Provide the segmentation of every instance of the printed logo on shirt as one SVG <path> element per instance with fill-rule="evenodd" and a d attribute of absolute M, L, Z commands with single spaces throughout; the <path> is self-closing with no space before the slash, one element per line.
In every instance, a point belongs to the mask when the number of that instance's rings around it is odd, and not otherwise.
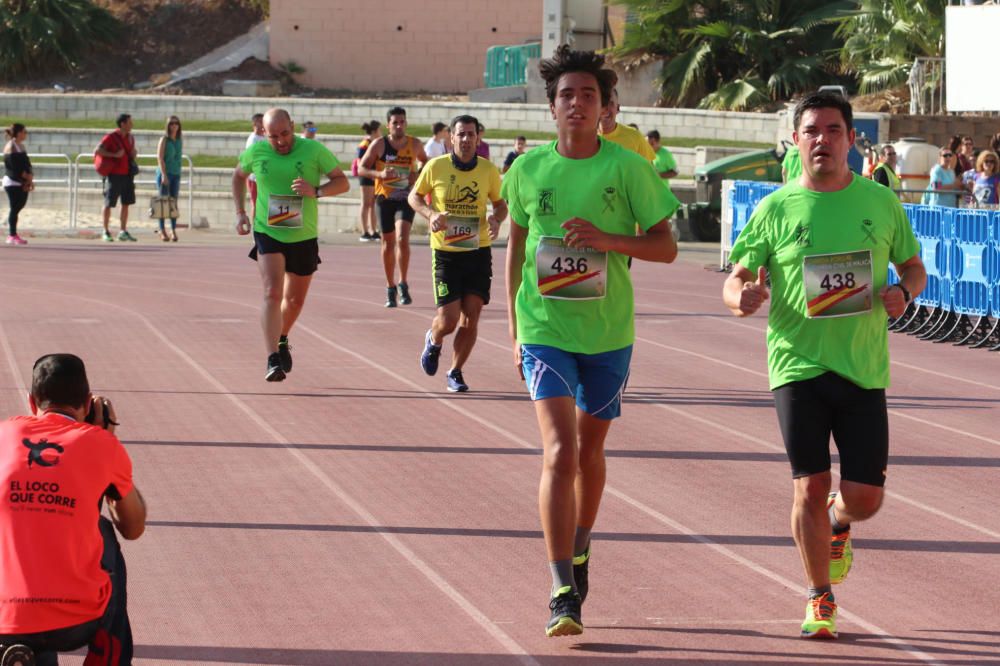
<path fill-rule="evenodd" d="M 262 160 L 260 163 L 260 171 L 261 175 L 269 175 L 269 160 Z"/>
<path fill-rule="evenodd" d="M 608 186 L 604 189 L 604 193 L 602 195 L 605 205 L 602 212 L 615 212 L 614 205 L 614 201 L 616 194 L 616 188 Z"/>
<path fill-rule="evenodd" d="M 861 230 L 865 235 L 867 239 L 871 244 L 875 245 L 877 244 L 877 240 L 872 232 L 870 228 L 873 224 L 872 220 L 865 218 L 862 222 Z"/>
<path fill-rule="evenodd" d="M 56 465 L 60 462 L 58 456 L 44 455 L 46 451 L 52 450 L 59 454 L 64 453 L 64 448 L 56 442 L 49 442 L 44 438 L 37 443 L 32 442 L 29 438 L 23 438 L 22 443 L 29 451 L 27 458 L 27 464 L 29 469 L 34 465 L 45 467 L 51 467 Z"/>
<path fill-rule="evenodd" d="M 811 247 L 812 243 L 811 228 L 806 224 L 800 223 L 795 227 L 794 238 L 795 244 L 800 247 Z"/>
<path fill-rule="evenodd" d="M 538 203 L 538 215 L 555 215 L 555 190 L 551 188 L 547 189 L 539 190 Z"/>
<path fill-rule="evenodd" d="M 304 178 L 304 166 L 303 162 L 299 161 L 295 165 L 295 169 L 297 174 L 299 178 Z"/>
<path fill-rule="evenodd" d="M 477 202 L 479 197 L 478 182 L 474 180 L 470 186 L 464 186 L 460 188 L 448 188 L 447 195 L 446 201 L 449 203 L 473 203 Z"/>

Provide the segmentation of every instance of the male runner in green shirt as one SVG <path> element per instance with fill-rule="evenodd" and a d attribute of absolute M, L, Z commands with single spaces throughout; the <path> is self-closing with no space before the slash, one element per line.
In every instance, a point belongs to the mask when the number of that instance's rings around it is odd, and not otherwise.
<path fill-rule="evenodd" d="M 604 443 L 612 420 L 620 414 L 621 396 L 625 388 L 634 338 L 634 299 L 626 258 L 670 263 L 678 252 L 667 221 L 679 204 L 644 158 L 598 135 L 598 124 L 609 103 L 617 76 L 604 66 L 604 56 L 571 50 L 565 44 L 539 66 L 557 128 L 557 140 L 517 158 L 503 180 L 501 195 L 507 200 L 512 220 L 506 266 L 509 325 L 515 363 L 530 391 L 542 435 L 544 455 L 539 494 L 540 513 L 552 578 L 548 637 L 582 633 L 581 606 L 587 594 L 591 528 L 596 520 L 605 481 Z M 635 236 L 636 223 L 647 233 Z"/>
<path fill-rule="evenodd" d="M 888 454 L 888 425 L 885 392 L 890 380 L 886 317 L 899 318 L 912 298 L 925 287 L 926 275 L 917 243 L 903 208 L 892 191 L 850 172 L 846 160 L 855 138 L 850 104 L 840 96 L 817 92 L 801 100 L 794 111 L 794 138 L 802 158 L 803 174 L 760 202 L 730 253 L 735 268 L 723 287 L 723 301 L 737 317 L 752 315 L 772 295 L 767 334 L 769 377 L 781 430 L 793 472 L 792 529 L 809 585 L 809 600 L 800 635 L 807 638 L 836 638 L 836 603 L 830 586 L 843 581 L 852 563 L 850 524 L 874 516 L 882 503 Z M 830 494 L 832 483 L 829 444 L 831 433 L 840 454 L 840 487 Z M 893 262 L 900 277 L 899 285 L 886 286 L 888 262 Z M 764 284 L 769 271 L 773 293 Z"/>
<path fill-rule="evenodd" d="M 336 157 L 320 142 L 295 137 L 293 121 L 284 109 L 272 108 L 264 114 L 263 122 L 267 140 L 254 143 L 241 154 L 232 179 L 232 192 L 236 209 L 237 231 L 241 236 L 253 232 L 255 244 L 249 256 L 257 261 L 264 288 L 264 302 L 261 322 L 268 356 L 266 381 L 282 381 L 293 366 L 287 337 L 303 306 L 312 277 L 320 262 L 318 251 L 318 197 L 335 195 L 348 191 L 349 185 Z M 253 173 L 257 187 L 254 221 L 248 218 L 245 208 L 246 180 Z"/>

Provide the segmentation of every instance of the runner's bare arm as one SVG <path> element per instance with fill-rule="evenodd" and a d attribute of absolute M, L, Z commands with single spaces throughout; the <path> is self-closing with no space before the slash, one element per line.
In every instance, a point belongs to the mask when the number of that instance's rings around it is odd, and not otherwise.
<path fill-rule="evenodd" d="M 147 512 L 145 502 L 138 488 L 134 487 L 127 495 L 118 501 L 108 498 L 108 508 L 112 520 L 122 537 L 128 540 L 138 539 L 144 532 Z"/>
<path fill-rule="evenodd" d="M 377 160 L 377 156 L 381 154 L 383 150 L 384 137 L 381 137 L 369 144 L 365 154 L 360 161 L 358 165 L 358 176 L 373 179 L 378 178 L 382 178 L 384 175 L 374 169 Z"/>
<path fill-rule="evenodd" d="M 565 241 L 568 246 L 575 249 L 590 248 L 600 251 L 612 251 L 646 261 L 670 263 L 676 258 L 678 249 L 670 228 L 669 220 L 665 218 L 647 230 L 643 236 L 612 234 L 600 230 L 590 222 L 581 218 L 573 218 L 563 223 L 562 227 L 567 230 Z"/>
<path fill-rule="evenodd" d="M 292 184 L 292 190 L 301 196 L 308 196 L 316 198 L 335 196 L 349 190 L 349 183 L 345 175 L 341 169 L 338 167 L 327 174 L 328 181 L 317 186 L 313 185 L 304 179 L 300 178 L 296 178 Z"/>
<path fill-rule="evenodd" d="M 487 222 L 489 226 L 489 235 L 492 240 L 496 240 L 498 238 L 501 225 L 508 215 L 508 208 L 505 200 L 499 199 L 496 201 L 492 202 L 492 213 L 487 218 Z"/>
<path fill-rule="evenodd" d="M 525 246 L 528 230 L 512 221 L 507 248 L 505 269 L 507 292 L 508 324 L 514 358 L 514 363 L 520 376 L 523 380 L 523 372 L 521 362 L 520 345 L 517 339 L 517 328 L 515 302 L 517 293 L 521 285 L 522 279 L 522 270 L 525 257 Z"/>
<path fill-rule="evenodd" d="M 888 315 L 894 318 L 901 316 L 908 305 L 903 289 L 909 292 L 911 299 L 919 295 L 925 289 L 927 276 L 925 267 L 919 255 L 915 255 L 906 261 L 899 264 L 894 264 L 896 270 L 900 277 L 899 283 L 904 289 L 893 288 L 897 285 L 889 285 L 882 287 L 879 294 L 882 299 Z"/>
<path fill-rule="evenodd" d="M 246 182 L 249 175 L 242 170 L 238 165 L 234 170 L 232 180 L 232 195 L 235 205 L 237 221 L 236 226 L 237 233 L 241 235 L 245 235 L 249 233 L 251 229 L 250 221 L 246 213 L 245 207 L 246 191 Z"/>
<path fill-rule="evenodd" d="M 435 210 L 427 204 L 424 199 L 425 195 L 421 195 L 414 189 L 408 194 L 407 201 L 414 210 L 417 213 L 429 221 L 431 231 L 440 231 L 446 228 L 448 213 Z"/>
<path fill-rule="evenodd" d="M 758 269 L 756 278 L 750 270 L 737 263 L 733 267 L 732 272 L 725 282 L 723 289 L 723 301 L 733 314 L 739 317 L 749 316 L 755 313 L 769 296 L 769 291 L 766 286 L 766 270 L 763 266 Z"/>

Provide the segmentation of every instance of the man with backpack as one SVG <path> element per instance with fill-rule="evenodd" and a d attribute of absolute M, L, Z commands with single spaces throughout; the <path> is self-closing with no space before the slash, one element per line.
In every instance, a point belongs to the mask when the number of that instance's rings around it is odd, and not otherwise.
<path fill-rule="evenodd" d="M 103 179 L 104 206 L 102 213 L 104 231 L 102 239 L 106 242 L 114 242 L 114 237 L 110 234 L 109 226 L 111 211 L 121 199 L 120 230 L 116 238 L 120 241 L 137 241 L 127 230 L 128 214 L 129 206 L 136 202 L 134 179 L 139 170 L 135 160 L 137 153 L 132 133 L 133 121 L 129 114 L 124 113 L 119 115 L 116 121 L 118 129 L 105 135 L 95 149 L 95 167 Z"/>

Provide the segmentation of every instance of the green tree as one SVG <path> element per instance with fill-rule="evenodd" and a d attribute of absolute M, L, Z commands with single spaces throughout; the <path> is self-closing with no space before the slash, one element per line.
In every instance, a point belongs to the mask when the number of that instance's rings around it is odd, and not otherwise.
<path fill-rule="evenodd" d="M 843 19 L 837 31 L 837 36 L 845 40 L 842 52 L 842 61 L 846 68 L 857 74 L 862 92 L 875 92 L 898 86 L 906 82 L 915 57 L 922 56 L 934 57 L 943 55 L 945 0 L 858 0 L 856 8 Z"/>
<path fill-rule="evenodd" d="M 839 19 L 857 6 L 856 0 L 829 2 L 818 0 L 612 0 L 629 8 L 630 21 L 622 44 L 611 50 L 611 55 L 622 58 L 650 55 L 664 57 L 661 91 L 665 102 L 678 106 L 736 110 L 757 108 L 839 78 L 839 48 L 842 42 L 835 36 Z"/>
<path fill-rule="evenodd" d="M 120 33 L 120 24 L 110 13 L 86 0 L 0 0 L 0 80 L 8 80 L 16 76 L 46 71 L 53 67 L 75 68 L 79 57 L 96 45 L 111 44 Z"/>

